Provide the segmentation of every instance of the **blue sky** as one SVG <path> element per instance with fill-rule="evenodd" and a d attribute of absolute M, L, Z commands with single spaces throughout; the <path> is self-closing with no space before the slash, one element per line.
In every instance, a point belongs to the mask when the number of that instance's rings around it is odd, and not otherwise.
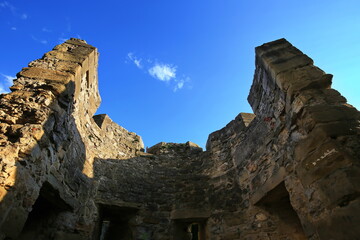
<path fill-rule="evenodd" d="M 40 57 L 55 45 L 71 37 L 81 38 L 99 49 L 100 54 L 99 71 L 99 85 L 102 103 L 97 113 L 106 113 L 118 124 L 142 136 L 145 146 L 151 146 L 161 141 L 170 142 L 181 142 L 192 141 L 204 147 L 209 133 L 223 127 L 240 112 L 253 112 L 246 100 L 252 81 L 254 70 L 254 48 L 264 43 L 284 37 L 314 60 L 316 65 L 328 73 L 334 74 L 333 87 L 338 90 L 347 98 L 349 103 L 360 109 L 360 83 L 359 79 L 360 51 L 360 1 L 356 0 L 299 1 L 295 0 L 251 0 L 170 0 L 70 1 L 28 1 L 0 0 L 0 91 L 6 91 L 12 77 L 31 61 Z"/>

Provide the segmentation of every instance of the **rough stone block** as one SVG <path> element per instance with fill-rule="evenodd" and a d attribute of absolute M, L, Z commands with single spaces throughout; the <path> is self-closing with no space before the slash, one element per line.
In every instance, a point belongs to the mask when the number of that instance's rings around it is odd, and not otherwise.
<path fill-rule="evenodd" d="M 256 54 L 257 56 L 261 57 L 264 53 L 277 50 L 278 51 L 283 51 L 281 50 L 292 46 L 286 39 L 282 38 L 271 42 L 269 42 L 255 48 Z"/>
<path fill-rule="evenodd" d="M 335 141 L 330 141 L 321 145 L 314 151 L 304 155 L 303 158 L 304 160 L 297 166 L 296 170 L 304 186 L 307 186 L 319 179 L 325 177 L 338 169 L 350 166 L 355 160 L 352 159 L 344 153 Z"/>
<path fill-rule="evenodd" d="M 90 48 L 95 49 L 96 49 L 96 48 L 88 44 L 87 43 L 85 40 L 82 40 L 74 38 L 71 38 L 65 42 L 73 45 L 76 45 Z"/>
<path fill-rule="evenodd" d="M 306 107 L 304 109 L 304 115 L 315 123 L 325 123 L 337 121 L 350 120 L 356 120 L 360 119 L 360 114 L 355 108 L 344 105 L 337 105 L 333 106 L 329 105 L 314 105 L 316 106 L 312 106 Z"/>
<path fill-rule="evenodd" d="M 300 55 L 289 59 L 280 61 L 276 61 L 269 63 L 268 64 L 268 68 L 271 75 L 273 79 L 277 79 L 276 78 L 278 74 L 283 72 L 292 70 L 296 68 L 304 67 L 305 66 L 312 65 L 313 63 L 312 59 L 305 55 Z"/>
<path fill-rule="evenodd" d="M 303 67 L 294 69 L 290 71 L 282 72 L 276 76 L 276 81 L 279 87 L 283 90 L 287 91 L 288 89 L 292 92 L 302 91 L 302 89 L 313 88 L 327 88 L 331 86 L 332 75 L 326 74 L 323 71 L 316 67 L 311 65 L 308 65 Z"/>
<path fill-rule="evenodd" d="M 346 206 L 356 199 L 360 197 L 360 184 L 356 184 L 360 182 L 359 168 L 353 165 L 347 168 L 340 168 L 328 176 L 319 180 L 314 184 L 314 188 L 315 188 L 320 192 L 323 197 L 324 201 L 324 207 L 329 208 L 344 207 Z M 331 186 L 331 188 L 328 187 Z M 336 189 L 336 191 L 333 190 Z"/>
<path fill-rule="evenodd" d="M 349 205 L 343 207 L 339 207 L 334 209 L 327 215 L 323 215 L 322 219 L 318 220 L 314 223 L 317 227 L 317 231 L 320 239 L 332 239 L 336 240 L 341 239 L 345 240 L 349 239 L 355 240 L 359 239 L 360 233 L 360 228 L 358 227 L 360 220 L 360 215 L 355 213 L 358 213 L 360 208 L 360 199 L 353 200 Z"/>
<path fill-rule="evenodd" d="M 82 63 L 86 58 L 85 56 L 81 56 L 75 55 L 67 52 L 63 52 L 54 50 L 49 52 L 44 55 L 44 58 L 54 59 L 58 59 L 60 60 L 73 62 L 77 63 L 82 64 Z"/>
<path fill-rule="evenodd" d="M 40 68 L 32 67 L 30 68 L 25 68 L 16 76 L 21 77 L 25 77 L 35 79 L 42 79 L 56 81 L 65 84 L 72 80 L 74 78 L 71 74 L 53 70 Z"/>

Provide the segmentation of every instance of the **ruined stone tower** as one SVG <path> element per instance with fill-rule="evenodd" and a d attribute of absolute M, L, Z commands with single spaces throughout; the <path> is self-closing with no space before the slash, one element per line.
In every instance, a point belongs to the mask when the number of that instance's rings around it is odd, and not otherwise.
<path fill-rule="evenodd" d="M 0 95 L 0 240 L 20 239 L 53 240 L 105 240 L 109 239 L 140 240 L 181 240 L 190 239 L 213 240 L 269 240 L 292 239 L 352 240 L 360 238 L 360 136 L 360 113 L 345 100 L 331 85 L 332 76 L 315 67 L 312 60 L 284 39 L 268 43 L 256 48 L 256 67 L 254 79 L 248 99 L 255 114 L 241 113 L 224 128 L 210 134 L 205 152 L 194 143 L 159 143 L 144 152 L 141 138 L 114 123 L 107 115 L 93 116 L 100 103 L 97 85 L 97 49 L 78 39 L 70 39 L 31 63 L 18 74 L 10 93 Z"/>

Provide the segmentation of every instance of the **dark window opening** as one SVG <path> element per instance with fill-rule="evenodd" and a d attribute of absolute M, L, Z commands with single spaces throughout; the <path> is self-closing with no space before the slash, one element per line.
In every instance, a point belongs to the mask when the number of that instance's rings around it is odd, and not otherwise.
<path fill-rule="evenodd" d="M 174 239 L 177 240 L 205 240 L 206 238 L 206 230 L 205 232 L 206 221 L 203 219 L 197 220 L 199 219 L 192 219 L 194 220 L 187 219 L 184 219 L 180 220 L 176 220 L 174 223 Z"/>
<path fill-rule="evenodd" d="M 99 234 L 98 240 L 108 240 L 112 239 L 123 240 L 131 240 L 135 239 L 134 236 L 134 228 L 131 221 L 135 216 L 138 210 L 135 208 L 114 206 L 110 205 L 99 205 L 99 214 L 100 218 L 99 225 Z"/>
<path fill-rule="evenodd" d="M 290 202 L 289 194 L 285 186 L 284 182 L 282 182 L 272 190 L 268 192 L 266 196 L 257 203 L 258 206 L 263 208 L 273 216 L 278 217 L 278 231 L 280 236 L 288 239 L 297 240 L 306 240 L 307 238 L 304 232 L 299 218 L 296 212 L 293 208 Z"/>
<path fill-rule="evenodd" d="M 89 71 L 86 71 L 86 76 L 85 74 L 86 81 L 86 85 L 88 89 L 90 86 L 90 80 Z"/>
<path fill-rule="evenodd" d="M 190 225 L 191 239 L 192 240 L 199 240 L 200 236 L 198 235 L 200 234 L 199 229 L 199 224 L 195 223 L 194 223 Z"/>

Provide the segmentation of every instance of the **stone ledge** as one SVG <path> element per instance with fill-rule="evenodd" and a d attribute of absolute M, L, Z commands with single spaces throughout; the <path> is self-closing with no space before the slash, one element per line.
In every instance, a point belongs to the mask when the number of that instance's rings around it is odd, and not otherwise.
<path fill-rule="evenodd" d="M 274 174 L 261 186 L 253 193 L 250 199 L 250 202 L 254 205 L 256 204 L 268 194 L 266 193 L 268 193 L 282 182 L 285 178 L 287 174 L 287 173 L 284 167 L 280 167 L 278 171 Z"/>

